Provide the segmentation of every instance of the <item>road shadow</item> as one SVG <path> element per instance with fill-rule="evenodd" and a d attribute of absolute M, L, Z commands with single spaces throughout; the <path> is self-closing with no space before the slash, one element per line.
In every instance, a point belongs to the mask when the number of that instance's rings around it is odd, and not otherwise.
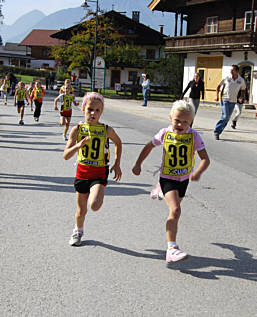
<path fill-rule="evenodd" d="M 189 255 L 186 260 L 176 262 L 168 263 L 166 268 L 173 270 L 177 270 L 184 274 L 188 274 L 196 278 L 217 280 L 221 276 L 233 277 L 257 282 L 257 259 L 253 258 L 253 255 L 249 253 L 250 249 L 245 247 L 241 247 L 229 244 L 215 243 L 211 244 L 228 250 L 230 250 L 235 257 L 227 259 L 222 259 Z M 86 240 L 82 242 L 81 246 L 97 246 L 101 247 L 130 256 L 164 261 L 165 257 L 166 251 L 153 249 L 146 249 L 145 252 L 140 252 L 93 240 Z"/>
<path fill-rule="evenodd" d="M 7 181 L 0 181 L 0 188 L 7 189 L 33 190 L 36 191 L 45 191 L 66 192 L 75 192 L 73 185 L 74 177 L 58 177 L 44 176 L 36 175 L 14 174 L 0 173 L 0 179 L 3 179 Z"/>
<path fill-rule="evenodd" d="M 73 185 L 74 177 L 60 177 L 44 176 L 36 175 L 14 174 L 0 173 L 0 188 L 7 189 L 43 191 L 69 192 L 76 193 Z M 144 195 L 149 195 L 149 192 L 139 187 L 148 187 L 152 186 L 151 184 L 133 183 L 120 183 L 110 180 L 106 188 L 105 195 L 108 196 L 132 196 L 146 194 Z"/>

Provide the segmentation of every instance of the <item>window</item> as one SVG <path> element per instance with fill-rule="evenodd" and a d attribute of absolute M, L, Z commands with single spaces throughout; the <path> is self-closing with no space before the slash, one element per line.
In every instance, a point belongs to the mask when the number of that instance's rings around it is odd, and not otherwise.
<path fill-rule="evenodd" d="M 49 49 L 45 48 L 43 48 L 42 51 L 42 55 L 43 57 L 47 57 L 51 54 L 49 54 Z"/>
<path fill-rule="evenodd" d="M 153 49 L 146 49 L 146 59 L 153 60 L 155 60 L 155 50 Z"/>
<path fill-rule="evenodd" d="M 133 83 L 133 80 L 137 80 L 137 71 L 129 71 L 128 74 L 128 81 L 132 81 Z"/>
<path fill-rule="evenodd" d="M 252 11 L 248 11 L 246 12 L 245 13 L 245 19 L 244 26 L 244 30 L 250 30 L 251 28 L 251 23 Z M 255 20 L 257 19 L 254 19 L 254 31 L 256 26 Z M 254 12 L 255 18 L 257 15 L 257 11 Z"/>
<path fill-rule="evenodd" d="M 206 23 L 206 33 L 214 33 L 218 32 L 218 17 L 208 17 Z"/>

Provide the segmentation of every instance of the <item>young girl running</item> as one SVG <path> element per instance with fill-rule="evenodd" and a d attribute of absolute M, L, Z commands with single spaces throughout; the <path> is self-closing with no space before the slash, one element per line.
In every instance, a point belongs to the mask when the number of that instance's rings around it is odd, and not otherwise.
<path fill-rule="evenodd" d="M 78 163 L 76 177 L 74 183 L 77 199 L 77 208 L 75 216 L 75 226 L 69 242 L 70 246 L 80 246 L 83 233 L 84 220 L 87 213 L 87 202 L 93 211 L 99 210 L 103 203 L 105 188 L 107 181 L 109 171 L 108 164 L 108 150 L 105 148 L 108 143 L 108 139 L 111 139 L 115 145 L 115 161 L 110 171 L 114 171 L 114 180 L 120 181 L 122 173 L 120 167 L 120 161 L 122 150 L 122 144 L 120 139 L 112 127 L 99 122 L 101 116 L 104 108 L 104 99 L 99 93 L 89 93 L 84 97 L 82 105 L 82 111 L 85 116 L 85 122 L 72 128 L 63 156 L 65 160 L 69 159 L 76 153 L 78 153 Z"/>
<path fill-rule="evenodd" d="M 34 100 L 35 108 L 34 115 L 34 119 L 37 123 L 39 120 L 39 118 L 41 113 L 41 109 L 45 92 L 42 86 L 40 81 L 37 81 L 36 80 L 34 89 L 32 91 L 32 99 Z"/>
<path fill-rule="evenodd" d="M 23 82 L 19 82 L 15 91 L 14 100 L 14 106 L 16 106 L 16 101 L 17 103 L 17 111 L 20 115 L 20 119 L 19 123 L 20 125 L 24 125 L 24 120 L 23 122 L 25 103 L 25 98 L 27 102 L 27 105 L 29 105 L 26 88 L 25 89 L 25 85 Z"/>
<path fill-rule="evenodd" d="M 58 111 L 57 102 L 60 101 L 61 103 L 60 120 L 60 124 L 61 126 L 65 125 L 63 136 L 64 140 L 66 141 L 68 140 L 67 135 L 71 119 L 72 113 L 72 103 L 76 106 L 80 105 L 75 100 L 75 96 L 71 94 L 71 92 L 69 88 L 68 87 L 64 87 L 64 93 L 60 94 L 54 101 L 54 109 Z"/>
<path fill-rule="evenodd" d="M 194 118 L 194 107 L 190 104 L 182 100 L 174 102 L 169 118 L 172 124 L 167 128 L 161 129 L 153 138 L 150 142 L 145 145 L 138 158 L 135 165 L 132 170 L 135 175 L 141 174 L 141 166 L 143 162 L 147 157 L 155 146 L 163 145 L 163 153 L 160 176 L 160 184 L 164 197 L 169 209 L 169 215 L 166 224 L 166 232 L 168 244 L 168 248 L 166 254 L 166 261 L 168 262 L 181 260 L 188 255 L 179 248 L 176 241 L 179 217 L 181 213 L 181 209 L 180 205 L 182 200 L 185 195 L 189 180 L 194 181 L 199 181 L 201 174 L 208 168 L 210 161 L 205 146 L 199 134 L 194 130 L 190 126 Z M 197 151 L 201 161 L 197 169 L 193 171 L 194 156 Z"/>
<path fill-rule="evenodd" d="M 1 96 L 4 101 L 4 104 L 7 105 L 8 95 L 8 83 L 6 79 L 4 79 L 0 89 L 1 91 Z"/>
<path fill-rule="evenodd" d="M 32 93 L 35 86 L 35 84 L 36 83 L 32 82 L 31 81 L 30 86 L 28 89 L 28 95 L 30 103 L 31 109 L 32 112 L 33 110 L 33 106 Z"/>
<path fill-rule="evenodd" d="M 73 95 L 75 94 L 74 89 L 71 84 L 71 83 L 70 79 L 65 79 L 63 87 L 62 85 L 59 91 L 59 94 L 63 94 L 65 90 L 65 88 L 68 88 Z"/>

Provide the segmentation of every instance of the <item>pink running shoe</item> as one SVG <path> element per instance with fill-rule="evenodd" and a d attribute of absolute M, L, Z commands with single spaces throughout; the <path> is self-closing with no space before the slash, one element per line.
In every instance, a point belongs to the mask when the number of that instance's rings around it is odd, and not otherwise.
<path fill-rule="evenodd" d="M 169 262 L 175 262 L 183 259 L 187 257 L 187 253 L 186 253 L 179 249 L 179 248 L 177 245 L 172 248 L 169 248 L 166 253 L 166 261 Z"/>
<path fill-rule="evenodd" d="M 151 195 L 150 193 L 152 199 L 156 199 L 158 198 L 159 200 L 163 199 L 163 195 L 160 184 L 158 183 L 155 188 L 151 191 Z"/>

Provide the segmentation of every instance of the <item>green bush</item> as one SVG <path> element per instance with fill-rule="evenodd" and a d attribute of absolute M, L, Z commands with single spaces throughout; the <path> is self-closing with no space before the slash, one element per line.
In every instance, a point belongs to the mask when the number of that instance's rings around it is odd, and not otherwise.
<path fill-rule="evenodd" d="M 40 70 L 29 68 L 17 67 L 0 65 L 0 73 L 3 77 L 4 76 L 8 73 L 13 73 L 23 75 L 27 75 L 35 77 L 45 77 L 49 75 L 50 71 L 46 70 Z"/>

